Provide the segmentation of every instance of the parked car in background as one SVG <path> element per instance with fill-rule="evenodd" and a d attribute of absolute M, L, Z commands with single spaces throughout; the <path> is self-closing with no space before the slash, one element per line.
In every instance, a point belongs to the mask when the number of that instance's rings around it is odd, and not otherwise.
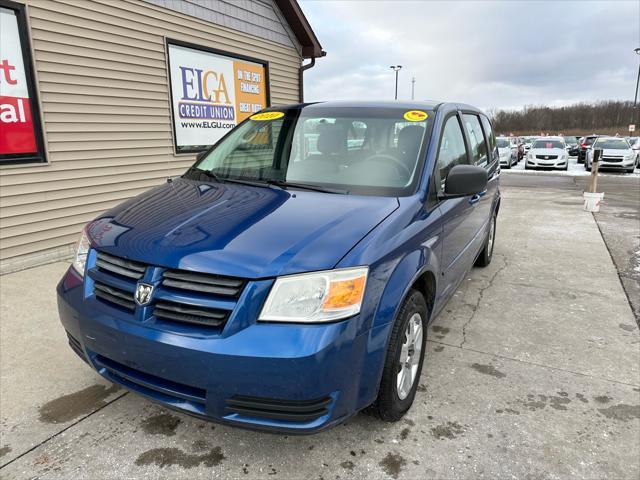
<path fill-rule="evenodd" d="M 518 162 L 519 161 L 523 158 L 524 158 L 524 145 L 522 139 L 519 137 L 509 137 L 511 144 L 512 148 L 514 148 L 516 152 L 516 156 Z"/>
<path fill-rule="evenodd" d="M 525 169 L 540 168 L 550 168 L 568 170 L 568 157 L 569 157 L 563 137 L 541 137 L 534 141 L 529 151 L 526 156 L 525 163 Z"/>
<path fill-rule="evenodd" d="M 510 141 L 509 137 L 497 137 L 496 142 L 500 158 L 500 166 L 505 168 L 510 169 L 512 165 L 517 165 L 518 161 L 518 152 L 517 147 L 513 146 Z"/>
<path fill-rule="evenodd" d="M 591 146 L 595 140 L 599 136 L 594 134 L 587 136 L 581 138 L 580 143 L 580 147 L 577 162 L 580 163 L 584 163 L 588 152 L 590 150 Z"/>
<path fill-rule="evenodd" d="M 526 154 L 530 149 L 536 137 L 523 137 L 523 145 L 524 153 Z"/>
<path fill-rule="evenodd" d="M 576 137 L 572 136 L 564 136 L 565 146 L 566 144 L 566 149 L 570 156 L 577 156 L 579 152 L 579 145 L 576 139 Z"/>
<path fill-rule="evenodd" d="M 593 144 L 587 155 L 585 166 L 586 170 L 591 171 L 593 163 L 593 159 L 595 150 L 602 150 L 598 168 L 601 169 L 622 170 L 628 173 L 632 173 L 636 166 L 637 161 L 636 157 L 636 153 L 631 147 L 626 139 L 622 137 L 609 137 L 599 136 Z"/>
<path fill-rule="evenodd" d="M 633 142 L 630 142 L 632 148 L 636 155 L 636 168 L 640 168 L 640 137 L 632 137 Z"/>
<path fill-rule="evenodd" d="M 330 102 L 276 107 L 253 115 L 202 154 L 184 174 L 118 205 L 84 227 L 73 263 L 57 287 L 59 314 L 73 352 L 106 379 L 152 400 L 190 414 L 232 425 L 283 432 L 311 433 L 337 425 L 366 407 L 384 421 L 398 421 L 411 407 L 420 381 L 429 322 L 443 309 L 473 265 L 486 266 L 491 262 L 500 202 L 498 149 L 489 119 L 476 108 L 456 103 Z M 356 127 L 367 132 L 363 142 L 348 142 Z M 308 135 L 317 135 L 314 149 L 309 148 Z"/>

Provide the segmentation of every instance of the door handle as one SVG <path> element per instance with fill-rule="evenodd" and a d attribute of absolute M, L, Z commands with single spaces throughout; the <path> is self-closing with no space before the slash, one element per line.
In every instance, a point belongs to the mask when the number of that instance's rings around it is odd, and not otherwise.
<path fill-rule="evenodd" d="M 469 199 L 469 204 L 476 204 L 482 197 L 486 195 L 487 191 L 488 190 L 486 190 L 476 194 L 472 195 Z"/>

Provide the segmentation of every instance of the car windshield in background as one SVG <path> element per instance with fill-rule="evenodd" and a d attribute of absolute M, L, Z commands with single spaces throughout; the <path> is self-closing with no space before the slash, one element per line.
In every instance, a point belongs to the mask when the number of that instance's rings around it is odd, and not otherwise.
<path fill-rule="evenodd" d="M 230 133 L 199 161 L 185 176 L 198 175 L 199 171 L 220 182 L 244 181 L 296 188 L 312 187 L 338 189 L 344 193 L 351 193 L 390 196 L 411 195 L 419 175 L 419 155 L 424 139 L 431 127 L 434 112 L 393 108 L 333 107 L 335 108 L 307 107 L 306 108 L 267 112 L 254 115 Z"/>
<path fill-rule="evenodd" d="M 565 143 L 568 145 L 576 145 L 577 143 L 577 141 L 575 137 L 564 137 Z"/>
<path fill-rule="evenodd" d="M 592 145 L 594 142 L 598 137 L 586 137 L 584 143 L 587 145 Z"/>
<path fill-rule="evenodd" d="M 603 149 L 620 149 L 625 150 L 630 148 L 629 144 L 625 139 L 619 138 L 600 138 L 594 143 L 594 148 Z"/>
<path fill-rule="evenodd" d="M 498 138 L 496 139 L 498 148 L 506 148 L 510 147 L 510 143 L 508 139 L 500 138 Z"/>
<path fill-rule="evenodd" d="M 532 146 L 533 149 L 564 149 L 564 143 L 558 140 L 550 140 L 540 139 L 536 140 Z"/>

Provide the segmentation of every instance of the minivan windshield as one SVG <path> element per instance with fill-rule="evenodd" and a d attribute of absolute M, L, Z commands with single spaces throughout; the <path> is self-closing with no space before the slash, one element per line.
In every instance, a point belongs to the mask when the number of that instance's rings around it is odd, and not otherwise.
<path fill-rule="evenodd" d="M 533 149 L 564 149 L 564 143 L 558 140 L 537 139 L 532 146 Z"/>
<path fill-rule="evenodd" d="M 326 187 L 327 191 L 388 196 L 399 196 L 411 194 L 419 176 L 434 113 L 429 110 L 409 110 L 405 108 L 349 107 L 312 107 L 264 112 L 254 115 L 234 129 L 199 160 L 185 176 L 193 176 L 201 172 L 213 179 L 222 182 L 242 181 L 278 185 L 284 188 Z"/>
<path fill-rule="evenodd" d="M 510 143 L 508 139 L 502 138 L 498 138 L 496 139 L 498 148 L 508 148 L 510 147 Z"/>
<path fill-rule="evenodd" d="M 577 141 L 575 137 L 564 137 L 565 143 L 568 145 L 576 145 L 577 143 Z"/>

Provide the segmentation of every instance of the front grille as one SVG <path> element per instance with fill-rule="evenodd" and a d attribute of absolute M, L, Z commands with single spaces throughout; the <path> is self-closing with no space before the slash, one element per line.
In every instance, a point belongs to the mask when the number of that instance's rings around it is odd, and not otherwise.
<path fill-rule="evenodd" d="M 97 282 L 94 283 L 94 293 L 97 299 L 112 306 L 116 306 L 130 311 L 134 311 L 136 305 L 134 301 L 133 293 L 121 289 L 116 287 Z"/>
<path fill-rule="evenodd" d="M 623 157 L 612 157 L 604 156 L 606 157 L 602 157 L 601 161 L 605 162 L 614 163 L 621 162 L 623 161 Z"/>
<path fill-rule="evenodd" d="M 158 301 L 153 311 L 156 318 L 204 326 L 220 328 L 224 325 L 230 312 L 225 310 L 190 305 L 166 301 Z"/>
<path fill-rule="evenodd" d="M 223 296 L 238 297 L 243 289 L 245 282 L 241 279 L 216 275 L 190 272 L 178 270 L 168 270 L 163 273 L 163 279 L 162 286 L 174 289 L 192 291 Z"/>
<path fill-rule="evenodd" d="M 288 421 L 307 422 L 322 417 L 328 413 L 328 409 L 332 401 L 330 397 L 315 400 L 303 401 L 282 400 L 247 396 L 235 396 L 230 398 L 226 401 L 227 407 L 230 412 L 239 414 L 245 416 Z"/>
<path fill-rule="evenodd" d="M 556 155 L 536 155 L 537 160 L 538 159 L 547 160 L 554 160 L 558 158 L 558 156 Z"/>
<path fill-rule="evenodd" d="M 97 252 L 96 264 L 97 269 L 121 276 L 138 280 L 142 278 L 145 271 L 146 265 L 142 263 L 107 254 L 103 252 Z"/>

